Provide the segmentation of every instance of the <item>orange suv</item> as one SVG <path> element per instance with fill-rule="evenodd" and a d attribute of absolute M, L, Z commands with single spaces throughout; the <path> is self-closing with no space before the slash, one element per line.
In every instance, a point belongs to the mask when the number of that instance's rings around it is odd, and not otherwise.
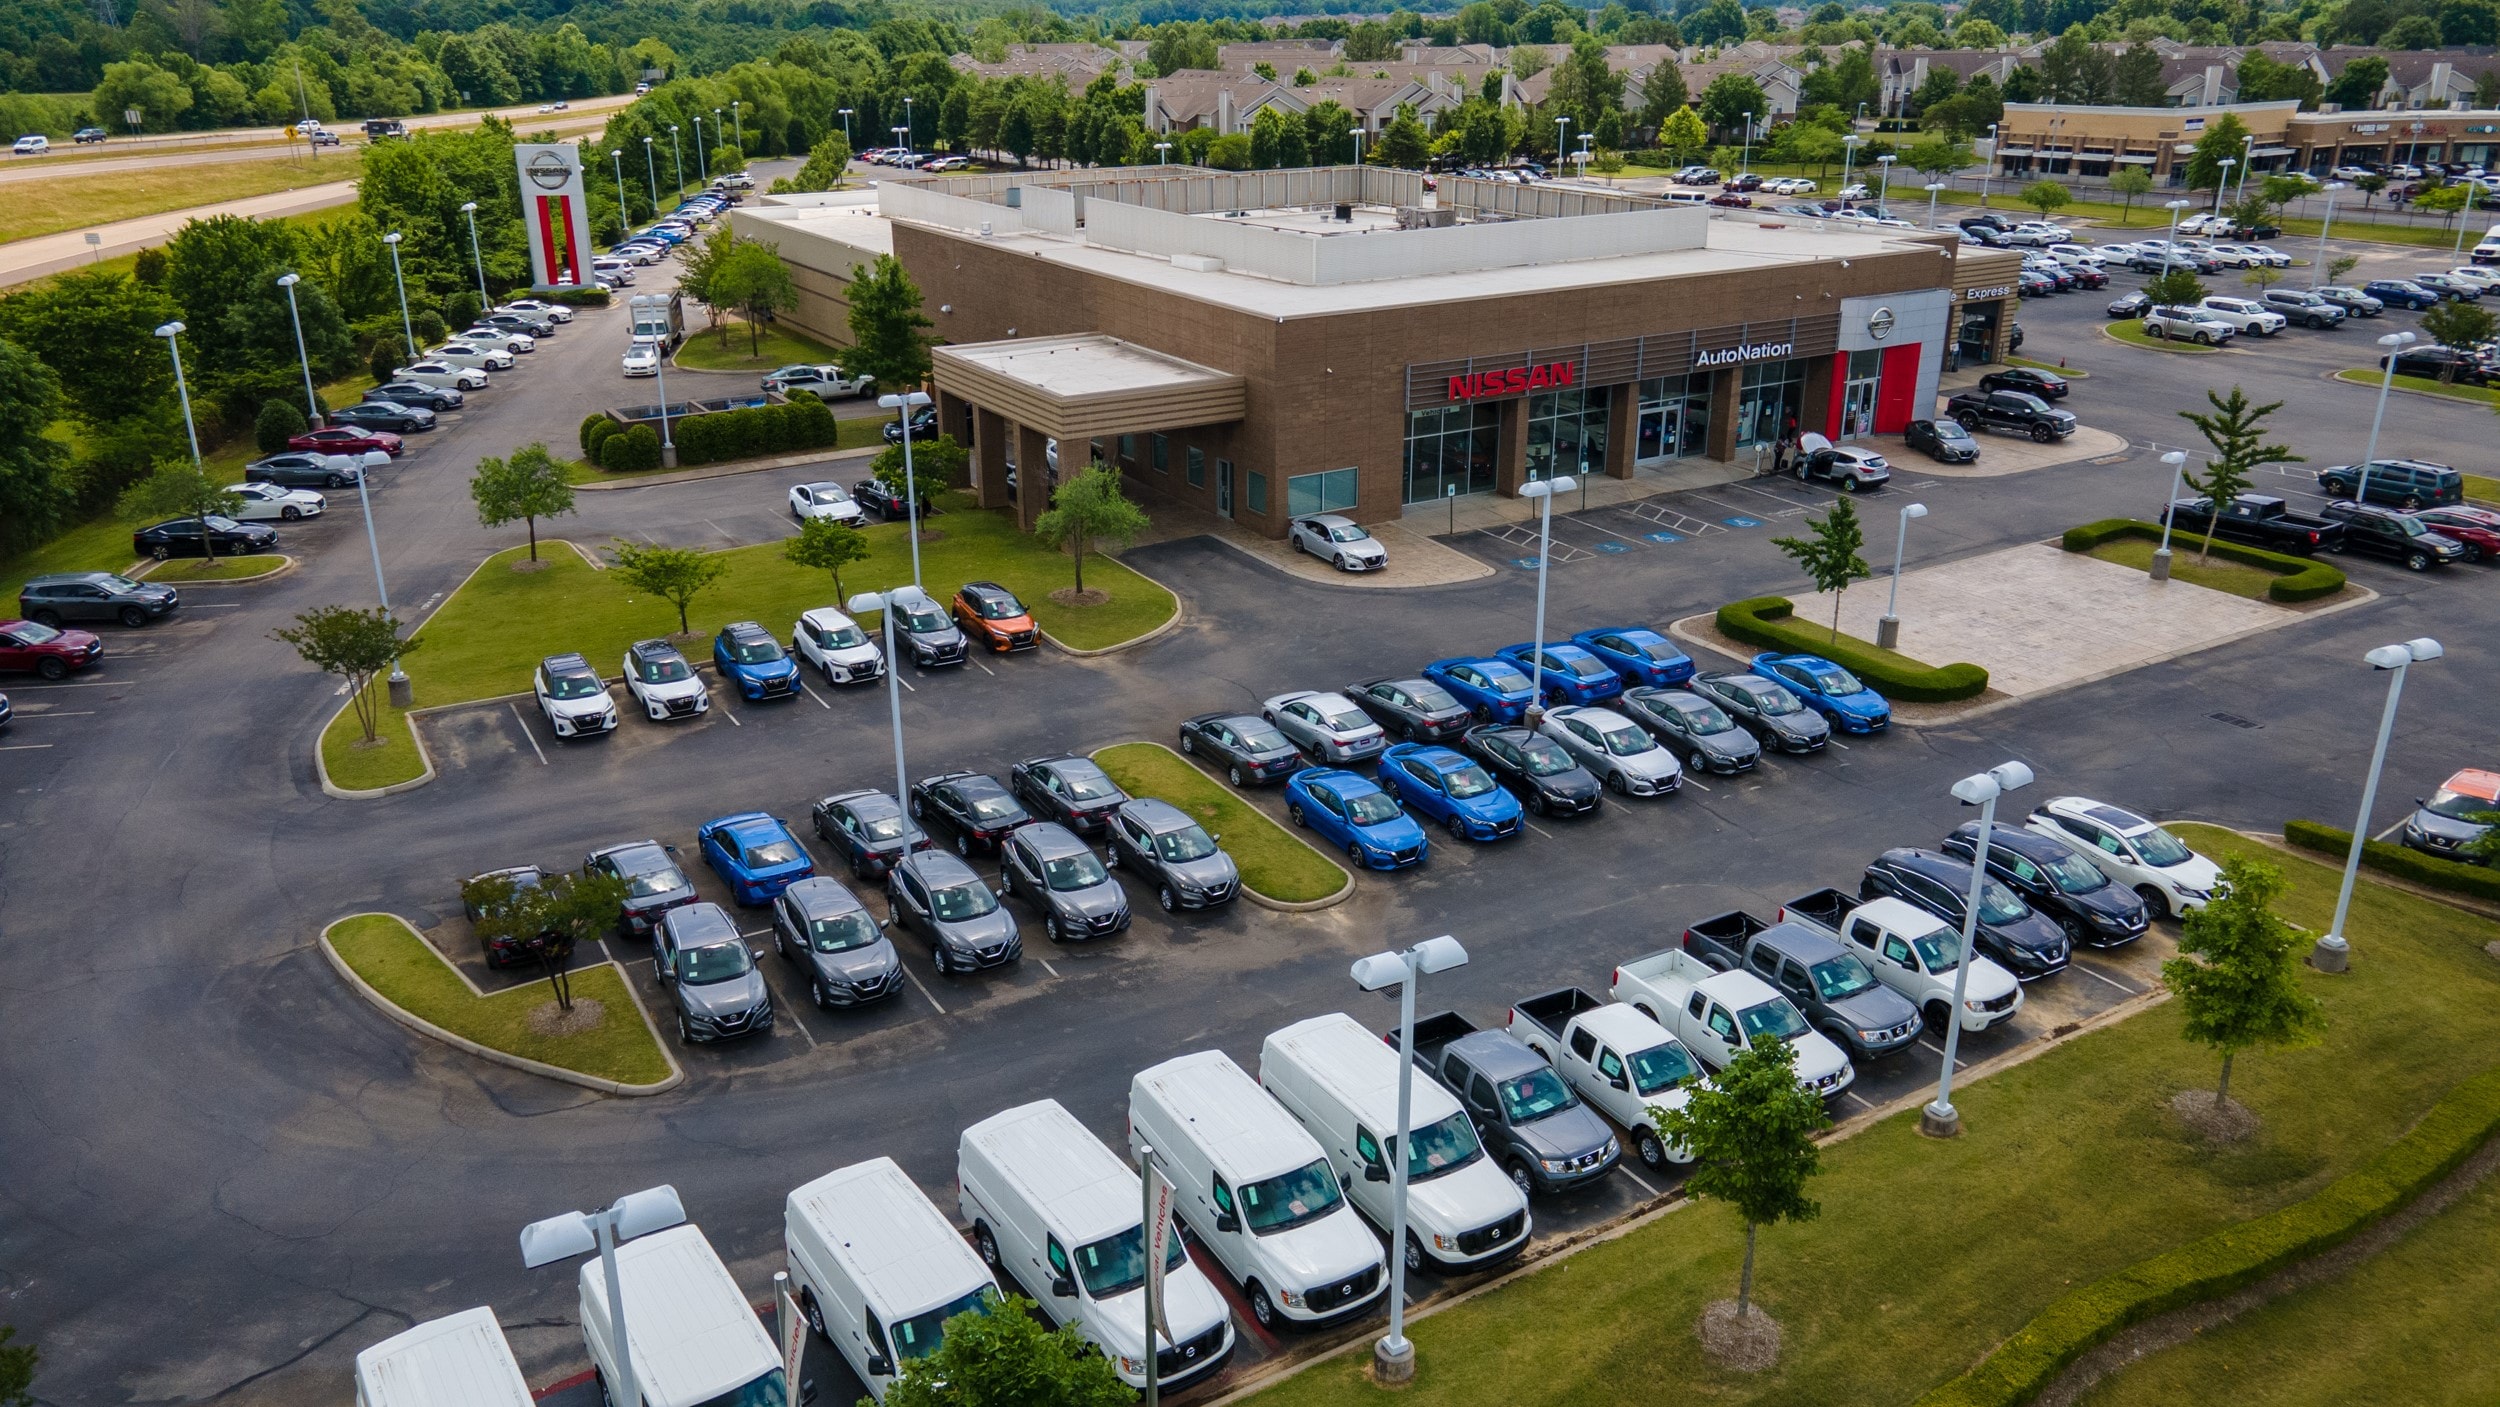
<path fill-rule="evenodd" d="M 1037 647 L 1038 633 L 1029 612 L 1011 592 L 994 582 L 977 581 L 964 584 L 952 604 L 952 614 L 960 629 L 995 652 L 1001 653 Z"/>

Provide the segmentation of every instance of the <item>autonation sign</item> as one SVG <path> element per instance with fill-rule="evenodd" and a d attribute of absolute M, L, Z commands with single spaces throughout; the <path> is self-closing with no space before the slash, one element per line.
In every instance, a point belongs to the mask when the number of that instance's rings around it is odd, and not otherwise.
<path fill-rule="evenodd" d="M 1701 352 L 1695 356 L 1694 365 L 1698 367 L 1715 367 L 1769 359 L 1784 359 L 1793 355 L 1793 342 L 1744 344 L 1724 349 Z"/>

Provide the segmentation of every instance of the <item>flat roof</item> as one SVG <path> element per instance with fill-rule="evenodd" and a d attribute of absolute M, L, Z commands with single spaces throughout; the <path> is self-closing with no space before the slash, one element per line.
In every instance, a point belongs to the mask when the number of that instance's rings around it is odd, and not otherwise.
<path fill-rule="evenodd" d="M 945 346 L 945 353 L 1055 397 L 1071 398 L 1200 383 L 1230 383 L 1234 376 L 1097 333 Z"/>
<path fill-rule="evenodd" d="M 934 381 L 942 389 L 1057 438 L 1065 439 L 1230 422 L 1246 414 L 1245 379 L 1096 332 L 965 344 L 942 344 L 933 348 Z"/>

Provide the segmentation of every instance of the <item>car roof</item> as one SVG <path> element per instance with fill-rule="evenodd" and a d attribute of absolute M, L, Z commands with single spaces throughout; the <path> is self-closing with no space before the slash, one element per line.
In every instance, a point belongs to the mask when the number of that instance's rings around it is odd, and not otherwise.
<path fill-rule="evenodd" d="M 28 587 L 51 585 L 100 583 L 116 575 L 110 571 L 90 570 L 48 574 L 31 578 L 24 584 Z"/>
<path fill-rule="evenodd" d="M 1475 760 L 1445 745 L 1405 743 L 1396 745 L 1387 750 L 1386 756 L 1413 760 L 1442 771 L 1464 766 L 1477 766 Z"/>
<path fill-rule="evenodd" d="M 897 869 L 909 869 L 933 887 L 968 882 L 980 883 L 978 874 L 963 860 L 946 850 L 930 849 L 910 853 L 897 863 Z"/>
<path fill-rule="evenodd" d="M 815 875 L 794 882 L 784 891 L 797 907 L 810 917 L 865 909 L 865 905 L 856 894 L 840 881 L 829 876 Z"/>
<path fill-rule="evenodd" d="M 708 822 L 701 828 L 703 832 L 726 832 L 743 838 L 768 832 L 774 835 L 787 835 L 787 831 L 776 818 L 764 812 L 756 811 L 720 817 Z"/>
<path fill-rule="evenodd" d="M 1879 858 L 1883 862 L 1935 879 L 1954 879 L 1966 883 L 1970 868 L 1969 863 L 1938 851 L 1917 847 L 1899 847 L 1885 850 Z"/>
<path fill-rule="evenodd" d="M 1018 828 L 1012 836 L 1016 841 L 1030 845 L 1044 860 L 1065 857 L 1091 850 L 1086 842 L 1061 823 L 1044 820 Z"/>
<path fill-rule="evenodd" d="M 541 663 L 542 667 L 553 673 L 590 672 L 592 668 L 584 655 L 576 652 L 546 656 Z"/>
<path fill-rule="evenodd" d="M 2117 829 L 2122 835 L 2153 828 L 2154 822 L 2128 810 L 2080 796 L 2056 797 L 2046 804 L 2049 809 L 2061 811 Z"/>
<path fill-rule="evenodd" d="M 1291 780 L 1292 784 L 1305 786 L 1325 784 L 1337 789 L 1343 796 L 1359 796 L 1382 790 L 1371 778 L 1347 769 L 1327 768 L 1323 769 L 1305 769 L 1296 773 Z"/>
<path fill-rule="evenodd" d="M 2441 785 L 2447 790 L 2483 799 L 2500 801 L 2500 773 L 2470 768 L 2457 771 Z"/>
<path fill-rule="evenodd" d="M 2043 863 L 2059 860 L 2074 853 L 2058 841 L 2018 827 L 2010 827 L 2000 824 L 1990 828 L 1990 848 L 2012 851 L 2032 861 Z M 1978 822 L 1963 822 L 1952 831 L 1947 839 L 1961 839 L 1975 846 Z"/>
<path fill-rule="evenodd" d="M 1579 632 L 1572 638 L 1576 641 L 1584 638 L 1608 635 L 1619 635 L 1627 638 L 1640 637 L 1663 641 L 1667 638 L 1651 627 L 1640 625 L 1603 626 Z"/>
<path fill-rule="evenodd" d="M 1609 707 L 1594 705 L 1565 705 L 1547 709 L 1545 716 L 1556 719 L 1584 718 L 1595 727 L 1611 730 L 1619 727 L 1635 727 L 1632 721 Z"/>
<path fill-rule="evenodd" d="M 704 946 L 724 940 L 736 940 L 741 936 L 736 924 L 719 905 L 705 901 L 669 909 L 661 921 L 688 946 Z"/>
<path fill-rule="evenodd" d="M 1152 833 L 1160 834 L 1178 830 L 1196 823 L 1194 819 L 1174 805 L 1158 798 L 1133 798 L 1119 808 L 1121 814 L 1135 820 Z"/>
<path fill-rule="evenodd" d="M 657 659 L 672 657 L 682 658 L 682 654 L 675 645 L 665 639 L 655 638 L 634 642 L 630 647 L 630 652 L 638 658 Z"/>
<path fill-rule="evenodd" d="M 771 639 L 771 634 L 754 621 L 732 622 L 723 626 L 721 633 L 735 637 Z"/>
<path fill-rule="evenodd" d="M 826 796 L 819 804 L 846 806 L 856 814 L 872 818 L 900 814 L 903 808 L 891 797 L 875 789 L 858 789 Z"/>
<path fill-rule="evenodd" d="M 995 598 L 1011 603 L 1015 601 L 1013 593 L 1003 586 L 991 581 L 975 581 L 965 583 L 961 589 L 962 595 Z"/>
<path fill-rule="evenodd" d="M 856 623 L 846 612 L 834 607 L 821 607 L 811 609 L 803 613 L 801 619 L 815 624 L 820 627 L 830 627 L 838 625 L 855 625 Z"/>
<path fill-rule="evenodd" d="M 1353 520 L 1343 515 L 1330 513 L 1326 514 L 1308 515 L 1295 520 L 1300 523 L 1333 528 L 1337 526 L 1353 526 Z"/>

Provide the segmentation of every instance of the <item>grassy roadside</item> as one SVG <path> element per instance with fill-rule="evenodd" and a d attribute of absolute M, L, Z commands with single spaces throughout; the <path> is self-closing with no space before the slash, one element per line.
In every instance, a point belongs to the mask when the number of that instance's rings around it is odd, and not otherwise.
<path fill-rule="evenodd" d="M 2469 499 L 2500 506 L 2500 478 L 2467 473 L 2462 475 L 2465 493 Z"/>
<path fill-rule="evenodd" d="M 2199 541 L 2183 535 L 2174 550 L 2171 574 L 2174 580 L 2262 602 L 2269 600 L 2268 589 L 2278 574 L 2253 566 L 2216 557 L 2200 564 L 2194 553 Z M 2157 542 L 2128 536 L 2100 545 L 2086 554 L 2097 559 L 2149 572 Z"/>
<path fill-rule="evenodd" d="M 881 414 L 837 419 L 837 441 L 830 448 L 805 453 L 831 454 L 883 445 L 882 430 L 889 420 Z M 603 469 L 579 458 L 566 458 L 559 463 L 567 482 L 577 486 L 606 483 L 627 483 L 660 475 L 678 473 L 682 470 L 657 467 L 648 470 L 614 471 Z M 862 462 L 830 476 L 848 483 L 866 476 L 866 464 Z M 795 468 L 786 472 L 795 483 L 803 478 Z M 705 468 L 734 466 L 737 461 L 726 461 L 723 466 L 698 466 Z"/>
<path fill-rule="evenodd" d="M 1536 1381 L 1540 1402 L 1647 1404 L 1661 1381 L 1708 1403 L 1902 1404 L 1968 1366 L 2066 1290 L 2189 1240 L 2307 1196 L 2368 1159 L 2460 1080 L 2488 1068 L 2500 1026 L 2500 972 L 2480 950 L 2500 926 L 2365 880 L 2349 926 L 2358 956 L 2351 975 L 2302 979 L 2326 1003 L 2330 1024 L 2319 1046 L 2242 1059 L 2233 1092 L 2266 1120 L 2251 1142 L 2218 1152 L 2185 1135 L 2166 1107 L 2174 1091 L 2211 1088 L 2217 1059 L 2182 1040 L 2179 1008 L 2166 1003 L 1956 1091 L 1967 1133 L 1948 1144 L 1921 1139 L 1908 1112 L 1828 1148 L 1812 1194 L 1825 1209 L 1819 1222 L 1763 1231 L 1757 1291 L 1787 1330 L 1780 1366 L 1754 1377 L 1720 1370 L 1701 1358 L 1691 1328 L 1704 1303 L 1733 1294 L 1742 1228 L 1723 1207 L 1694 1206 L 1411 1326 L 1420 1365 L 1415 1388 L 1441 1407 L 1508 1407 L 1520 1382 Z M 2178 826 L 2182 838 L 2217 859 L 2257 852 L 2286 872 L 2288 918 L 2321 930 L 2332 910 L 2337 871 L 2212 827 Z M 1359 1354 L 1325 1363 L 1261 1395 L 1262 1407 L 1385 1401 Z"/>
<path fill-rule="evenodd" d="M 1327 898 L 1345 887 L 1349 876 L 1336 864 L 1173 751 L 1158 743 L 1136 742 L 1105 748 L 1093 757 L 1128 793 L 1166 800 L 1189 814 L 1211 833 L 1222 837 L 1222 847 L 1235 858 L 1245 887 L 1277 902 L 1302 903 Z"/>
<path fill-rule="evenodd" d="M 669 1078 L 670 1068 L 616 967 L 606 963 L 578 968 L 571 979 L 575 1005 L 596 1000 L 603 1008 L 598 1025 L 574 1035 L 542 1035 L 530 1028 L 531 1012 L 553 1001 L 543 984 L 533 983 L 481 998 L 470 990 L 457 973 L 422 937 L 396 916 L 369 914 L 341 920 L 324 934 L 346 964 L 381 995 L 405 1011 L 457 1035 L 506 1053 L 625 1084 L 654 1084 Z"/>
<path fill-rule="evenodd" d="M 282 571 L 286 564 L 281 557 L 267 553 L 252 556 L 170 560 L 149 569 L 146 577 L 148 581 L 179 584 L 198 582 L 239 582 L 253 580 Z"/>
<path fill-rule="evenodd" d="M 349 150 L 291 159 L 267 159 L 146 168 L 86 176 L 73 181 L 31 181 L 11 183 L 0 206 L 0 241 L 11 241 L 69 230 L 93 228 L 124 220 L 194 207 L 208 199 L 239 200 L 354 178 L 361 171 L 361 151 Z"/>
<path fill-rule="evenodd" d="M 16 598 L 27 579 L 57 572 L 96 570 L 124 571 L 138 559 L 131 546 L 132 525 L 109 514 L 68 529 L 45 544 L 0 561 L 0 610 L 14 611 Z"/>

